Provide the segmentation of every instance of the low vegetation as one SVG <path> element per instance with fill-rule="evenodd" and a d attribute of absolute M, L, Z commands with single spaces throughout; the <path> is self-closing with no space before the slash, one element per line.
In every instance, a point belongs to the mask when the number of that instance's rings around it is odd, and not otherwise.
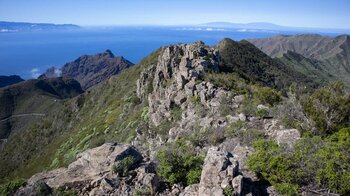
<path fill-rule="evenodd" d="M 196 154 L 193 147 L 189 146 L 187 141 L 183 139 L 178 139 L 173 145 L 160 150 L 157 155 L 157 160 L 158 158 L 159 165 L 157 169 L 157 174 L 165 179 L 168 183 L 173 184 L 180 183 L 186 186 L 192 184 L 199 183 L 200 178 L 201 174 L 204 157 Z"/>
<path fill-rule="evenodd" d="M 329 86 L 320 89 L 315 92 L 310 96 L 305 99 L 303 105 L 305 111 L 314 122 L 315 129 L 312 134 L 317 135 L 325 135 L 333 133 L 340 129 L 344 127 L 350 127 L 350 93 L 345 91 L 344 84 L 340 82 L 336 82 Z"/>
<path fill-rule="evenodd" d="M 251 170 L 255 171 L 258 175 L 267 180 L 282 194 L 289 195 L 299 194 L 300 187 L 305 186 L 311 186 L 312 189 L 316 190 L 329 189 L 333 192 L 338 193 L 342 195 L 346 195 L 350 194 L 350 164 L 348 160 L 350 159 L 350 128 L 345 128 L 323 139 L 317 135 L 310 138 L 304 138 L 299 140 L 292 151 L 282 146 L 277 145 L 274 141 L 264 140 L 259 140 L 254 143 L 254 147 L 256 151 L 249 159 L 248 163 Z"/>
<path fill-rule="evenodd" d="M 4 184 L 0 185 L 0 195 L 4 196 L 13 195 L 18 189 L 26 184 L 26 181 L 23 179 L 15 179 L 17 180 L 10 181 Z"/>
<path fill-rule="evenodd" d="M 131 156 L 129 156 L 119 161 L 115 164 L 113 165 L 112 170 L 113 172 L 118 174 L 120 176 L 127 176 L 129 171 L 133 166 L 135 162 L 133 157 Z"/>

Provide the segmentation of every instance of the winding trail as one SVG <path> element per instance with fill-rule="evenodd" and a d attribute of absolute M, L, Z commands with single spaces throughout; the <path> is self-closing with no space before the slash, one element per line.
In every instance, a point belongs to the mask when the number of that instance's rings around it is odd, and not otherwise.
<path fill-rule="evenodd" d="M 27 114 L 16 114 L 6 118 L 0 120 L 0 122 L 3 122 L 8 120 L 12 118 L 22 117 L 33 116 L 45 116 L 45 114 L 41 113 L 29 113 Z"/>

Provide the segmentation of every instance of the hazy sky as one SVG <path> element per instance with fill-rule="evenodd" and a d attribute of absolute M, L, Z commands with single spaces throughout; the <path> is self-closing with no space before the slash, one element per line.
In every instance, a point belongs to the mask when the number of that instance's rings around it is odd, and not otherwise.
<path fill-rule="evenodd" d="M 151 24 L 162 25 L 172 25 L 195 24 L 218 21 L 234 22 L 238 23 L 259 22 L 269 22 L 287 26 L 310 27 L 341 28 L 350 28 L 350 0 L 239 0 L 130 0 L 0 0 L 0 20 L 11 21 L 41 22 L 58 23 L 72 23 L 82 25 L 147 25 Z"/>

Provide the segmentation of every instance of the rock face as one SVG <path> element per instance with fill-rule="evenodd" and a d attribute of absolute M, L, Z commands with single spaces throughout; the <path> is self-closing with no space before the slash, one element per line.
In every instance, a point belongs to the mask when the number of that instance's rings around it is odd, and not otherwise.
<path fill-rule="evenodd" d="M 233 155 L 227 152 L 223 151 L 216 147 L 211 147 L 213 148 L 209 148 L 207 155 L 205 159 L 201 176 L 201 179 L 199 184 L 199 188 L 198 195 L 209 196 L 213 195 L 218 196 L 224 196 L 224 189 L 231 185 L 233 182 L 237 183 L 237 180 L 233 181 L 233 180 L 238 174 L 239 167 L 238 162 L 234 159 Z M 237 194 L 241 194 L 241 189 L 243 185 L 239 184 L 240 189 L 234 189 L 238 191 Z"/>
<path fill-rule="evenodd" d="M 10 75 L 12 76 L 0 76 L 0 88 L 10 85 L 18 83 L 22 81 L 24 81 L 20 76 L 14 75 Z"/>
<path fill-rule="evenodd" d="M 100 177 L 104 174 L 111 170 L 114 163 L 118 161 L 122 160 L 128 156 L 132 156 L 136 164 L 142 160 L 142 156 L 133 148 L 127 145 L 117 145 L 112 143 L 108 143 L 94 149 L 90 149 L 77 155 L 77 160 L 72 163 L 66 168 L 62 168 L 45 173 L 41 173 L 34 176 L 28 180 L 28 184 L 32 184 L 37 181 L 43 180 L 51 187 L 55 187 L 55 188 L 64 186 L 68 184 L 73 184 L 81 182 L 91 181 Z"/>
<path fill-rule="evenodd" d="M 219 102 L 225 97 L 231 97 L 230 92 L 226 91 L 222 88 L 216 87 L 209 82 L 201 81 L 200 77 L 202 77 L 204 72 L 212 71 L 219 72 L 219 63 L 220 57 L 216 49 L 208 47 L 201 42 L 192 44 L 181 44 L 162 48 L 162 52 L 158 58 L 158 63 L 149 67 L 141 73 L 140 78 L 137 82 L 137 96 L 144 100 L 148 100 L 149 106 L 149 113 L 151 122 L 157 126 L 166 119 L 171 119 L 171 111 L 175 108 L 181 108 L 184 112 L 182 115 L 182 128 L 173 129 L 174 136 L 184 131 L 185 127 L 193 126 L 193 119 L 201 114 L 195 110 L 193 101 L 197 99 L 203 108 L 210 108 L 215 111 L 218 111 Z M 203 119 L 200 124 L 205 124 L 210 123 L 214 119 Z"/>
<path fill-rule="evenodd" d="M 71 77 L 79 81 L 83 89 L 88 89 L 88 88 L 108 79 L 110 77 L 117 74 L 121 71 L 134 65 L 129 61 L 120 56 L 115 57 L 109 49 L 104 52 L 99 54 L 93 55 L 85 55 L 80 57 L 74 61 L 66 64 L 60 69 L 55 68 L 51 68 L 46 71 L 40 78 L 62 76 Z"/>
<path fill-rule="evenodd" d="M 143 157 L 136 149 L 129 145 L 118 145 L 114 143 L 107 143 L 101 146 L 91 149 L 77 155 L 77 160 L 72 163 L 66 168 L 61 168 L 50 171 L 37 174 L 33 176 L 27 181 L 27 185 L 18 190 L 16 195 L 28 195 L 35 194 L 35 188 L 39 185 L 45 188 L 45 190 L 49 192 L 51 190 L 62 187 L 66 189 L 72 189 L 78 191 L 80 195 L 106 195 L 110 194 L 115 195 L 133 195 L 133 192 L 139 189 L 149 189 L 155 191 L 159 188 L 159 180 L 155 173 L 154 164 L 142 162 Z M 113 165 L 117 165 L 127 157 L 132 157 L 133 161 L 130 166 L 131 172 L 127 177 L 120 176 L 112 170 Z"/>

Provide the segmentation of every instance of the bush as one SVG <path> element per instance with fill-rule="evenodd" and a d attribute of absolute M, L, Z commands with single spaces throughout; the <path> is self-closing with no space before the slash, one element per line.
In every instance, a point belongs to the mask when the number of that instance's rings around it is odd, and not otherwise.
<path fill-rule="evenodd" d="M 171 184 L 181 183 L 185 186 L 192 184 L 198 183 L 200 179 L 204 157 L 202 156 L 197 156 L 191 147 L 185 145 L 185 140 L 179 139 L 173 146 L 166 149 L 160 150 L 157 154 L 157 156 L 159 163 L 157 170 L 158 175 L 162 177 Z"/>
<path fill-rule="evenodd" d="M 147 187 L 149 188 L 138 189 L 135 189 L 134 194 L 133 192 L 133 196 L 150 196 L 154 195 L 154 194 L 151 188 Z"/>
<path fill-rule="evenodd" d="M 224 195 L 226 196 L 230 196 L 234 195 L 234 191 L 232 186 L 231 185 L 227 185 L 229 186 L 225 187 L 224 191 Z"/>
<path fill-rule="evenodd" d="M 344 86 L 341 82 L 337 82 L 327 87 L 322 88 L 318 90 L 310 96 L 304 100 L 303 106 L 305 111 L 311 118 L 314 122 L 318 132 L 314 133 L 316 135 L 323 135 L 330 134 L 342 128 L 350 126 L 350 94 L 345 92 Z"/>
<path fill-rule="evenodd" d="M 305 186 L 313 187 L 316 189 L 329 189 L 333 192 L 343 195 L 350 195 L 350 129 L 346 128 L 341 130 L 334 134 L 324 139 L 318 136 L 310 138 L 304 138 L 298 141 L 292 151 L 278 145 L 272 141 L 260 140 L 254 143 L 256 152 L 249 157 L 248 162 L 248 167 L 264 179 L 268 180 L 281 194 L 289 195 L 298 194 L 300 187 Z"/>
<path fill-rule="evenodd" d="M 269 115 L 269 111 L 265 109 L 258 109 L 256 112 L 256 116 L 260 118 L 263 118 Z"/>
<path fill-rule="evenodd" d="M 256 91 L 254 92 L 254 96 L 263 104 L 268 104 L 271 106 L 273 106 L 278 103 L 282 100 L 281 97 L 280 93 L 268 87 L 257 87 Z"/>
<path fill-rule="evenodd" d="M 23 179 L 16 179 L 18 180 L 14 180 L 6 183 L 2 185 L 0 185 L 0 195 L 7 196 L 13 195 L 19 188 L 26 185 L 26 181 Z"/>
<path fill-rule="evenodd" d="M 135 162 L 134 158 L 132 156 L 128 156 L 126 157 L 120 161 L 113 165 L 112 170 L 113 172 L 118 174 L 119 176 L 123 176 L 123 177 L 127 176 L 129 171 L 133 166 Z"/>

